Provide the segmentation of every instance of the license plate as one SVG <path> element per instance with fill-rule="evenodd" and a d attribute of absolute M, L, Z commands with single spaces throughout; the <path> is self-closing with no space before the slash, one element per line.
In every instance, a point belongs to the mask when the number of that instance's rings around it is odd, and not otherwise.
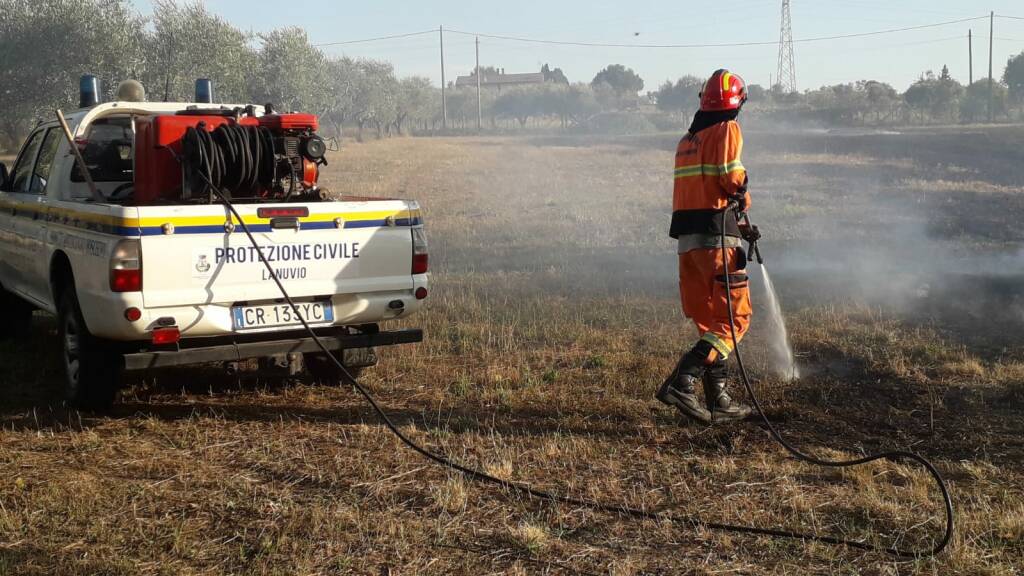
<path fill-rule="evenodd" d="M 330 302 L 308 302 L 306 303 L 296 303 L 296 309 L 292 309 L 288 304 L 281 304 L 250 306 L 238 306 L 232 308 L 233 325 L 236 330 L 243 330 L 292 326 L 300 326 L 299 314 L 309 325 L 319 325 L 333 323 L 334 319 L 333 310 Z"/>

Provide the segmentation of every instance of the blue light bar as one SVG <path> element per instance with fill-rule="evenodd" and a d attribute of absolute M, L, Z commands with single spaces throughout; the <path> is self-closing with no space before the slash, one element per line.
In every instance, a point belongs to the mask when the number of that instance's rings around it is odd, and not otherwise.
<path fill-rule="evenodd" d="M 196 80 L 195 85 L 195 102 L 200 103 L 213 103 L 213 90 L 212 81 L 209 79 L 201 78 Z"/>
<path fill-rule="evenodd" d="M 80 77 L 80 108 L 86 108 L 94 106 L 99 103 L 99 82 L 96 76 L 87 74 Z"/>

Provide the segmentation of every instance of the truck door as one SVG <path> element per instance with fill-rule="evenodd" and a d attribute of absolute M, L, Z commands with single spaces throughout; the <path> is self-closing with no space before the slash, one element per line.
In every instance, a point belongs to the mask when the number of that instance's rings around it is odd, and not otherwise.
<path fill-rule="evenodd" d="M 27 277 L 34 267 L 33 256 L 33 241 L 25 236 L 25 232 L 31 232 L 31 224 L 40 222 L 37 213 L 42 208 L 38 204 L 39 195 L 30 194 L 36 162 L 40 148 L 46 133 L 46 129 L 40 129 L 30 135 L 18 158 L 11 173 L 6 190 L 3 194 L 3 213 L 0 219 L 0 275 L 0 279 L 7 290 L 28 296 Z"/>
<path fill-rule="evenodd" d="M 28 296 L 40 302 L 47 302 L 51 300 L 49 278 L 49 251 L 47 247 L 48 227 L 50 204 L 49 191 L 58 187 L 56 170 L 53 170 L 58 149 L 65 138 L 59 127 L 49 127 L 43 137 L 28 186 L 26 197 L 27 202 L 34 202 L 37 209 L 31 219 L 24 219 L 26 229 L 24 235 L 29 243 L 27 247 L 32 258 L 31 266 L 26 270 L 25 281 L 25 291 Z"/>

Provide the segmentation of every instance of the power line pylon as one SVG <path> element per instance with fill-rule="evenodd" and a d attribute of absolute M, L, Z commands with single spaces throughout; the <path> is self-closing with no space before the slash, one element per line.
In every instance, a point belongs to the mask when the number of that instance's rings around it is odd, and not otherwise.
<path fill-rule="evenodd" d="M 780 35 L 777 75 L 777 85 L 782 92 L 787 93 L 796 91 L 796 85 L 790 7 L 790 0 L 782 0 Z"/>

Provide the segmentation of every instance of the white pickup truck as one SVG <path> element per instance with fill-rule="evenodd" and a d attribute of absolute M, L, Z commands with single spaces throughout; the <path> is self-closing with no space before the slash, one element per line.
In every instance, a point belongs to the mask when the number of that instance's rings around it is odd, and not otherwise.
<path fill-rule="evenodd" d="M 286 304 L 260 257 L 261 251 L 309 324 L 352 370 L 376 362 L 372 347 L 421 341 L 420 329 L 380 330 L 380 322 L 409 315 L 420 308 L 427 293 L 427 251 L 420 208 L 415 201 L 365 198 L 330 199 L 316 184 L 325 149 L 312 115 L 276 114 L 269 107 L 119 101 L 88 106 L 66 115 L 81 160 L 77 159 L 57 119 L 39 124 L 27 139 L 10 171 L 0 165 L 0 334 L 9 337 L 25 332 L 36 308 L 56 315 L 66 374 L 67 400 L 75 406 L 100 410 L 114 401 L 122 372 L 218 361 L 228 365 L 256 357 L 291 370 L 333 369 L 301 327 L 295 310 Z M 212 135 L 220 125 L 247 125 L 272 154 L 261 162 L 269 171 L 258 181 L 222 186 L 260 245 L 253 246 L 235 217 L 185 166 L 189 152 L 181 134 L 190 128 Z"/>

